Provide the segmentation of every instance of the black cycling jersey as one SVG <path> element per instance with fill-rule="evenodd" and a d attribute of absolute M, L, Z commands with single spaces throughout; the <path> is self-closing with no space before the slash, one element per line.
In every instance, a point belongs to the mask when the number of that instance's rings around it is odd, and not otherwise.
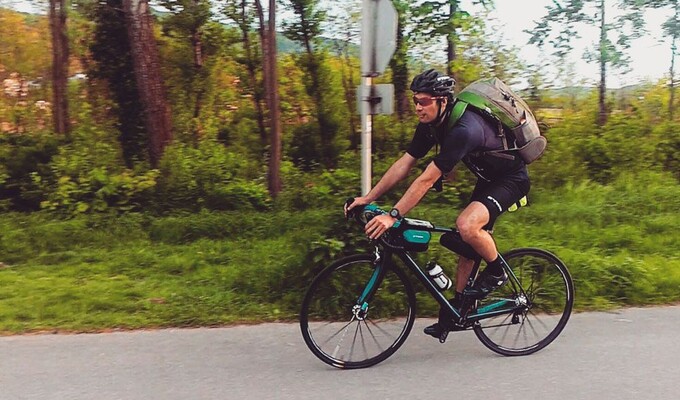
<path fill-rule="evenodd" d="M 497 134 L 497 127 L 484 117 L 468 109 L 455 125 L 449 129 L 446 125 L 446 118 L 441 127 L 433 128 L 428 124 L 419 123 L 413 138 L 406 152 L 416 158 L 423 158 L 437 142 L 440 147 L 440 151 L 434 158 L 435 165 L 445 174 L 450 173 L 460 160 L 479 178 L 489 182 L 501 180 L 522 181 L 529 179 L 525 163 L 518 156 L 513 160 L 482 153 L 486 151 L 503 149 L 502 141 Z"/>

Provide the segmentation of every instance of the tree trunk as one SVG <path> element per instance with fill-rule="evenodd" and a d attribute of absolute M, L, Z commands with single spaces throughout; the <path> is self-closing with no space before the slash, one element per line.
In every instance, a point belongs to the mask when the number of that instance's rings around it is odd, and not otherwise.
<path fill-rule="evenodd" d="M 193 28 L 191 32 L 191 42 L 193 50 L 194 60 L 194 76 L 200 78 L 204 63 L 202 34 L 199 28 Z M 202 135 L 202 127 L 199 121 L 202 108 L 203 97 L 205 93 L 205 87 L 202 83 L 197 90 L 194 105 L 193 119 L 197 122 L 193 127 L 194 132 L 193 133 L 195 142 L 198 144 Z M 194 0 L 194 3 L 198 4 L 198 0 Z"/>
<path fill-rule="evenodd" d="M 677 28 L 673 30 L 672 47 L 671 46 L 672 52 L 671 63 L 669 73 L 670 71 L 670 79 L 669 90 L 670 94 L 669 105 L 669 120 L 673 121 L 674 117 L 675 99 L 675 84 L 674 69 L 675 59 L 677 48 Z M 678 19 L 680 12 L 680 2 L 676 0 L 674 3 L 674 21 L 678 21 Z"/>
<path fill-rule="evenodd" d="M 70 129 L 68 93 L 68 77 L 69 45 L 66 27 L 67 13 L 67 0 L 50 0 L 49 5 L 49 16 L 50 28 L 52 39 L 52 76 L 53 98 L 53 120 L 55 132 L 59 134 L 69 135 Z"/>
<path fill-rule="evenodd" d="M 396 50 L 394 55 L 390 62 L 390 67 L 392 71 L 392 82 L 394 86 L 396 105 L 397 116 L 400 121 L 404 121 L 410 113 L 411 108 L 408 93 L 408 49 L 404 35 L 404 31 L 406 27 L 406 19 L 405 12 L 408 6 L 399 2 L 395 2 L 395 6 L 399 14 L 397 26 L 396 46 Z"/>
<path fill-rule="evenodd" d="M 674 105 L 675 101 L 674 100 L 675 95 L 674 72 L 674 68 L 676 49 L 676 44 L 677 38 L 673 37 L 671 62 L 670 69 L 670 77 L 669 90 L 670 94 L 669 105 L 669 120 L 673 122 L 674 116 Z"/>
<path fill-rule="evenodd" d="M 243 44 L 246 52 L 247 64 L 247 68 L 253 91 L 253 102 L 256 109 L 256 116 L 261 142 L 263 147 L 267 146 L 268 139 L 265 124 L 265 111 L 263 108 L 263 100 L 268 101 L 266 92 L 264 95 L 257 82 L 256 66 L 257 66 L 256 58 L 253 54 L 248 33 L 248 28 L 244 26 L 242 30 L 243 34 Z M 269 76 L 267 70 L 267 52 L 268 40 L 266 36 L 267 32 L 264 19 L 264 12 L 260 0 L 255 0 L 255 4 L 259 23 L 259 33 L 263 56 L 262 58 L 263 80 L 263 85 L 266 91 L 270 86 L 268 82 Z M 242 6 L 243 8 L 243 21 L 246 21 L 245 6 L 247 1 L 243 0 Z"/>
<path fill-rule="evenodd" d="M 449 20 L 450 28 L 449 32 L 447 36 L 447 63 L 446 72 L 448 76 L 454 77 L 453 63 L 456 59 L 456 35 L 455 16 L 457 11 L 458 5 L 458 0 L 449 0 Z"/>
<path fill-rule="evenodd" d="M 279 105 L 277 59 L 276 32 L 275 15 L 276 17 L 276 0 L 269 0 L 269 15 L 267 35 L 267 52 L 266 54 L 269 79 L 268 80 L 268 104 L 270 111 L 270 135 L 271 139 L 270 146 L 269 173 L 268 179 L 270 195 L 275 198 L 281 190 L 282 186 L 280 175 L 280 170 L 282 147 L 280 119 L 280 109 Z"/>
<path fill-rule="evenodd" d="M 159 57 L 156 41 L 154 35 L 151 16 L 149 10 L 148 0 L 124 0 L 124 8 L 134 70 L 140 97 L 145 113 L 145 124 L 149 139 L 149 154 L 152 167 L 157 167 L 166 146 L 171 142 L 172 138 L 170 111 L 167 101 L 161 73 Z"/>
<path fill-rule="evenodd" d="M 605 1 L 601 0 L 601 6 L 600 14 L 601 12 L 600 39 L 600 73 L 599 96 L 599 105 L 598 124 L 600 127 L 604 126 L 607 120 L 606 99 L 606 64 L 607 60 L 606 49 L 606 41 L 607 37 L 606 33 L 605 16 Z"/>
<path fill-rule="evenodd" d="M 353 81 L 352 65 L 348 47 L 349 40 L 347 40 L 343 46 L 342 53 L 342 57 L 341 74 L 343 90 L 345 95 L 345 100 L 348 110 L 350 134 L 350 150 L 357 150 L 359 146 L 360 135 L 357 129 L 356 115 L 357 111 L 355 85 Z"/>

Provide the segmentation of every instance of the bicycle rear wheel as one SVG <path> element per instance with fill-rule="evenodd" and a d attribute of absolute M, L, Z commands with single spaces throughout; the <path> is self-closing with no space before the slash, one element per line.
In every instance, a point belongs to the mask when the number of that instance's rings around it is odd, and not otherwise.
<path fill-rule="evenodd" d="M 345 369 L 364 368 L 377 364 L 392 355 L 405 341 L 413 325 L 415 317 L 415 294 L 412 286 L 402 270 L 389 263 L 385 265 L 386 260 L 381 260 L 375 264 L 376 255 L 357 255 L 341 259 L 323 270 L 312 282 L 304 298 L 300 316 L 301 331 L 306 344 L 318 358 L 332 366 Z M 384 276 L 373 296 L 364 304 L 358 305 L 357 301 L 370 281 L 377 267 L 386 268 Z"/>
<path fill-rule="evenodd" d="M 528 355 L 540 350 L 549 344 L 561 333 L 568 321 L 572 310 L 574 298 L 574 287 L 570 274 L 563 262 L 554 255 L 546 251 L 538 249 L 527 248 L 512 250 L 503 256 L 519 281 L 515 283 L 512 278 L 502 287 L 491 293 L 490 296 L 478 302 L 477 312 L 482 313 L 487 310 L 507 308 L 514 308 L 518 305 L 525 305 L 521 309 L 482 320 L 474 325 L 474 332 L 484 345 L 495 352 L 507 356 Z"/>

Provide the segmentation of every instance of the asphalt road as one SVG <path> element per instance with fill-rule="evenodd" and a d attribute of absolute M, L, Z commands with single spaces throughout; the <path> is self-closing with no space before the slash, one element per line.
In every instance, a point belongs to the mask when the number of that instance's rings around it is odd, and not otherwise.
<path fill-rule="evenodd" d="M 334 369 L 316 359 L 304 344 L 297 324 L 269 324 L 210 329 L 177 329 L 99 334 L 14 336 L 0 338 L 0 400 L 70 400 L 119 399 L 123 400 L 274 399 L 372 399 L 523 399 L 680 400 L 677 385 L 680 374 L 680 306 L 646 309 L 628 309 L 615 312 L 574 314 L 560 337 L 544 350 L 527 357 L 502 357 L 486 349 L 471 332 L 452 333 L 444 345 L 423 334 L 421 329 L 432 321 L 420 318 L 405 345 L 388 360 L 370 369 L 347 371 Z"/>

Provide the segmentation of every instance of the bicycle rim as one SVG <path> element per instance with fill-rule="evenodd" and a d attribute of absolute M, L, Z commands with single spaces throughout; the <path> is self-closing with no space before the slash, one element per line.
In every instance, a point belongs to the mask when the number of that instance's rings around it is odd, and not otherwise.
<path fill-rule="evenodd" d="M 369 367 L 383 361 L 395 352 L 405 341 L 413 325 L 415 317 L 415 296 L 412 286 L 402 271 L 397 268 L 388 268 L 383 279 L 373 297 L 367 301 L 367 308 L 365 312 L 357 312 L 357 300 L 364 290 L 376 267 L 374 263 L 375 255 L 360 255 L 342 259 L 323 270 L 313 281 L 304 298 L 300 316 L 300 324 L 303 337 L 308 347 L 318 358 L 334 367 L 348 369 Z"/>
<path fill-rule="evenodd" d="M 517 305 L 526 305 L 520 310 L 481 320 L 473 326 L 475 333 L 482 343 L 490 349 L 502 355 L 510 356 L 531 354 L 550 344 L 563 330 L 571 314 L 574 298 L 574 289 L 571 277 L 565 265 L 554 255 L 546 251 L 538 249 L 516 249 L 503 256 L 519 281 L 515 283 L 512 278 L 502 287 L 491 293 L 491 295 L 478 303 L 477 312 L 481 313 L 494 309 L 513 308 Z"/>

